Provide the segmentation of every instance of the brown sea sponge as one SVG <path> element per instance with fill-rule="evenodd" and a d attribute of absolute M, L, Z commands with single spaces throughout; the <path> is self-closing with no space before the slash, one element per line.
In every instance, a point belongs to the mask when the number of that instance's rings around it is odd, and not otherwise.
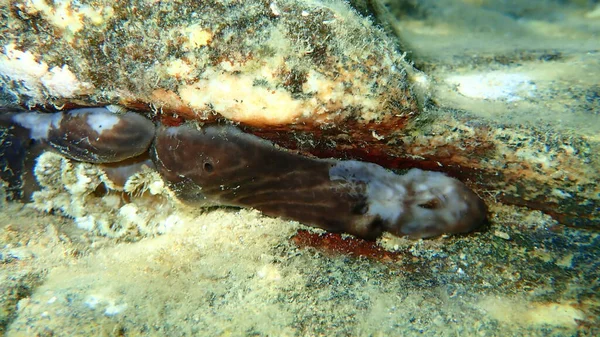
<path fill-rule="evenodd" d="M 153 157 L 158 170 L 177 196 L 185 202 L 193 204 L 220 204 L 255 208 L 268 215 L 286 218 L 331 231 L 349 233 L 363 238 L 374 239 L 386 231 L 399 235 L 408 235 L 415 238 L 435 236 L 446 233 L 459 233 L 468 232 L 480 226 L 486 218 L 486 209 L 482 200 L 462 183 L 441 173 L 412 169 L 401 176 L 372 163 L 310 158 L 279 148 L 269 142 L 252 135 L 244 133 L 232 126 L 209 126 L 198 129 L 190 124 L 178 127 L 159 128 L 154 145 Z"/>

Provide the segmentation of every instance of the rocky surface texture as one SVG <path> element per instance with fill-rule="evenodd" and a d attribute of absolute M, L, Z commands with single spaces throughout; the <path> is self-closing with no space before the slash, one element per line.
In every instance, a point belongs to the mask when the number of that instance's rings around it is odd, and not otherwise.
<path fill-rule="evenodd" d="M 398 170 L 413 167 L 443 171 L 466 182 L 485 198 L 490 210 L 490 226 L 480 233 L 418 242 L 386 236 L 375 243 L 308 230 L 297 223 L 267 218 L 253 211 L 177 209 L 172 228 L 147 231 L 168 234 L 107 237 L 79 229 L 71 220 L 39 213 L 15 203 L 3 204 L 0 214 L 0 329 L 8 335 L 275 335 L 576 335 L 599 334 L 600 294 L 600 191 L 598 185 L 600 130 L 599 57 L 600 5 L 584 1 L 538 1 L 536 6 L 516 1 L 353 1 L 354 9 L 342 1 L 129 1 L 128 5 L 106 1 L 0 1 L 0 101 L 2 106 L 28 106 L 52 111 L 78 106 L 120 104 L 170 126 L 189 120 L 209 123 L 228 121 L 282 146 L 317 156 L 371 161 Z M 64 205 L 88 212 L 92 203 L 117 220 L 92 188 L 74 204 L 72 190 L 54 186 Z"/>

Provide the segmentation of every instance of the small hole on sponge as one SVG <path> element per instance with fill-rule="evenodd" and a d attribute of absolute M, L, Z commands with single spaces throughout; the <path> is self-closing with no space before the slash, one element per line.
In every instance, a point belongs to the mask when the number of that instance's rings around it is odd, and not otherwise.
<path fill-rule="evenodd" d="M 204 170 L 205 171 L 210 173 L 211 172 L 215 169 L 214 168 L 212 164 L 208 162 L 205 162 L 203 166 Z"/>
<path fill-rule="evenodd" d="M 432 199 L 424 203 L 419 204 L 418 206 L 422 208 L 429 209 L 437 209 L 441 207 L 441 202 L 437 199 Z"/>

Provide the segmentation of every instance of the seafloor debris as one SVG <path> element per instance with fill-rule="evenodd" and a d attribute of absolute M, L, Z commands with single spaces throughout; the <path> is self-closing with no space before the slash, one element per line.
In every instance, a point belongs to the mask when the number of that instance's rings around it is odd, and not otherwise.
<path fill-rule="evenodd" d="M 479 227 L 486 219 L 486 209 L 482 200 L 462 183 L 441 173 L 413 169 L 399 176 L 375 164 L 356 161 L 310 158 L 276 147 L 271 143 L 241 131 L 233 126 L 207 126 L 200 128 L 188 124 L 177 127 L 159 127 L 155 137 L 154 125 L 142 116 L 126 112 L 113 113 L 105 108 L 71 110 L 63 113 L 47 114 L 32 112 L 0 115 L 8 134 L 13 126 L 23 135 L 22 129 L 30 130 L 24 136 L 32 139 L 33 145 L 45 144 L 72 160 L 95 163 L 116 162 L 111 168 L 104 168 L 84 163 L 73 163 L 65 158 L 47 153 L 36 159 L 35 176 L 42 190 L 33 194 L 33 200 L 46 210 L 59 209 L 75 218 L 80 227 L 118 236 L 128 232 L 132 214 L 138 229 L 146 228 L 151 219 L 139 216 L 139 205 L 124 202 L 108 190 L 120 190 L 133 193 L 149 189 L 152 195 L 163 194 L 163 188 L 151 166 L 155 167 L 179 200 L 200 206 L 225 205 L 254 207 L 268 215 L 286 218 L 331 231 L 350 233 L 363 238 L 375 239 L 385 232 L 419 238 L 435 236 L 446 233 L 464 233 Z M 93 204 L 108 207 L 108 214 L 117 213 L 112 221 L 95 219 L 94 211 L 86 207 L 91 195 L 100 195 L 102 202 Z M 21 158 L 12 159 L 10 153 L 5 153 L 9 164 L 14 161 L 18 166 L 8 168 L 9 181 L 17 181 L 31 169 Z M 152 213 L 165 208 L 171 202 L 164 199 L 148 206 L 151 210 L 141 212 Z M 140 184 L 160 184 L 156 192 Z M 145 160 L 148 149 L 155 165 Z M 124 160 L 123 169 L 116 163 Z M 140 179 L 144 174 L 150 178 Z"/>

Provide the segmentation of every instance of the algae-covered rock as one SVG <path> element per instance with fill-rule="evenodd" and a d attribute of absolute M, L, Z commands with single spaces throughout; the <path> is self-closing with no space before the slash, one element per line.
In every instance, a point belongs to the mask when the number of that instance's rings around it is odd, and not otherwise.
<path fill-rule="evenodd" d="M 70 2 L 18 1 L 4 4 L 2 10 L 7 16 L 2 25 L 0 68 L 4 89 L 14 95 L 12 101 L 32 106 L 37 105 L 76 103 L 91 105 L 111 102 L 146 109 L 150 106 L 191 119 L 208 120 L 216 114 L 235 121 L 262 126 L 306 123 L 331 124 L 351 117 L 370 122 L 416 112 L 416 102 L 408 84 L 406 68 L 411 68 L 395 48 L 392 40 L 342 2 L 286 1 L 173 1 L 155 4 L 144 1 L 117 3 L 110 1 Z"/>

